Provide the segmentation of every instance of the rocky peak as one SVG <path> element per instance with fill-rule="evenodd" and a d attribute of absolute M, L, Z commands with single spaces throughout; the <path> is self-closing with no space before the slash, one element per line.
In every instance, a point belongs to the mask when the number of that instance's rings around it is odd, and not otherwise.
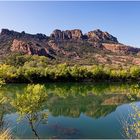
<path fill-rule="evenodd" d="M 84 39 L 82 40 L 87 39 L 94 42 L 101 42 L 101 43 L 103 42 L 118 43 L 118 42 L 117 38 L 113 36 L 107 32 L 104 32 L 98 29 L 93 31 L 88 32 L 87 34 L 83 35 L 82 31 L 78 29 L 70 30 L 62 31 L 58 29 L 54 30 L 52 34 L 50 36 L 52 39 L 57 40 L 66 40 L 71 39 L 75 40 Z"/>
<path fill-rule="evenodd" d="M 81 30 L 77 29 L 73 29 L 75 30 L 70 30 L 71 34 L 73 39 L 81 39 L 83 35 Z"/>
<path fill-rule="evenodd" d="M 48 37 L 44 34 L 38 33 L 34 36 L 37 36 L 35 37 L 41 40 L 42 39 L 46 39 Z"/>
<path fill-rule="evenodd" d="M 55 30 L 54 30 L 52 34 L 51 33 L 50 37 L 56 40 L 60 40 L 73 39 L 82 39 L 83 33 L 82 35 L 82 31 L 78 29 L 70 30 L 62 31 L 57 29 Z"/>
<path fill-rule="evenodd" d="M 93 42 L 110 43 L 108 42 L 113 43 L 118 43 L 117 38 L 113 36 L 107 32 L 104 32 L 98 29 L 93 31 L 88 32 L 87 34 L 83 35 L 82 31 L 79 29 L 68 30 L 62 31 L 58 29 L 57 29 L 55 30 L 54 30 L 52 34 L 51 33 L 50 38 L 56 40 L 56 41 L 61 40 L 70 40 L 68 39 L 77 40 L 81 39 L 83 40 L 87 39 Z M 16 32 L 12 30 L 4 29 L 3 28 L 0 35 L 5 36 L 12 36 L 13 38 L 24 39 L 22 38 L 27 39 L 35 39 L 40 40 L 47 39 L 50 37 L 48 37 L 44 34 L 34 34 L 34 35 L 26 33 L 24 31 L 20 33 L 21 32 Z"/>
<path fill-rule="evenodd" d="M 2 29 L 0 35 L 5 35 L 9 36 L 12 35 L 13 36 L 21 34 L 12 30 L 4 29 Z"/>
<path fill-rule="evenodd" d="M 113 36 L 107 32 L 104 32 L 98 29 L 93 31 L 88 32 L 87 37 L 88 35 L 88 39 L 98 42 L 98 41 L 103 42 L 108 42 L 106 41 L 110 42 L 113 42 L 118 43 L 118 42 L 117 38 Z"/>
<path fill-rule="evenodd" d="M 10 34 L 8 33 L 10 33 L 8 29 L 2 29 L 0 35 Z"/>
<path fill-rule="evenodd" d="M 19 38 L 17 39 L 21 38 L 24 39 L 22 38 L 30 39 L 28 38 L 33 39 L 39 39 L 40 40 L 49 38 L 44 34 L 38 33 L 33 35 L 31 34 L 25 33 L 25 31 L 20 32 L 22 33 L 11 30 L 6 29 L 2 29 L 0 35 L 3 36 L 8 36 L 6 37 L 11 36 L 14 38 Z"/>
<path fill-rule="evenodd" d="M 52 34 L 51 33 L 50 37 L 57 40 L 63 39 L 63 34 L 61 30 L 57 29 L 55 30 L 54 30 Z"/>
<path fill-rule="evenodd" d="M 65 30 L 67 31 L 63 31 L 63 39 L 71 39 L 72 37 L 71 31 L 69 30 Z"/>

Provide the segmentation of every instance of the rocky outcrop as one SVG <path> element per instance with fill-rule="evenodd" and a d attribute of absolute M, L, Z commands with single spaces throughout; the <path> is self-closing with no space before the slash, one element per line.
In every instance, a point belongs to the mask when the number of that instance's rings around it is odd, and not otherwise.
<path fill-rule="evenodd" d="M 3 36 L 7 36 L 20 37 L 21 35 L 21 33 L 11 30 L 6 29 L 2 29 L 0 35 Z"/>
<path fill-rule="evenodd" d="M 56 40 L 63 39 L 63 35 L 61 30 L 55 29 L 57 30 L 54 30 L 52 34 L 50 36 L 51 38 Z"/>
<path fill-rule="evenodd" d="M 102 32 L 102 31 L 98 29 L 98 30 L 88 32 L 88 34 L 83 35 L 82 31 L 78 29 L 70 30 L 62 31 L 57 29 L 55 30 L 54 30 L 52 34 L 49 36 L 53 39 L 58 40 L 62 40 L 75 39 L 73 40 L 77 39 L 81 39 L 86 40 L 84 39 L 88 40 L 86 39 L 96 42 L 113 42 L 118 43 L 117 38 L 116 38 L 108 33 L 106 32 Z"/>
<path fill-rule="evenodd" d="M 135 48 L 131 47 L 121 44 L 112 44 L 104 43 L 102 44 L 103 48 L 104 48 L 112 52 L 117 53 L 127 54 L 128 53 L 136 53 L 140 52 L 140 49 L 139 48 Z"/>
<path fill-rule="evenodd" d="M 39 40 L 48 39 L 48 37 L 44 34 L 39 33 L 32 35 L 34 34 L 30 34 L 23 32 L 25 31 L 20 32 L 22 33 L 11 30 L 6 29 L 2 29 L 0 35 L 1 36 L 5 36 L 14 38 L 23 39 L 23 38 L 30 39 L 34 39 Z"/>
<path fill-rule="evenodd" d="M 35 46 L 35 45 L 30 42 L 26 43 L 28 42 L 21 41 L 16 39 L 15 38 L 12 44 L 12 47 L 9 49 L 13 52 L 19 52 L 24 54 L 35 55 L 50 56 L 48 50 L 44 48 Z"/>
<path fill-rule="evenodd" d="M 102 32 L 102 31 L 98 29 L 93 31 L 88 32 L 87 37 L 88 35 L 88 39 L 96 42 L 111 42 L 118 43 L 118 42 L 117 38 L 111 35 L 107 32 Z"/>
<path fill-rule="evenodd" d="M 52 34 L 50 36 L 52 39 L 59 40 L 76 39 L 82 39 L 83 33 L 82 35 L 82 31 L 78 29 L 73 30 L 69 30 L 63 31 L 57 29 L 55 30 L 54 30 Z"/>
<path fill-rule="evenodd" d="M 30 47 L 32 47 L 30 45 L 25 43 L 24 41 L 20 41 L 16 39 L 14 39 L 12 46 L 10 49 L 12 52 L 20 52 L 26 54 L 32 54 Z"/>
<path fill-rule="evenodd" d="M 72 30 L 70 31 L 71 33 L 72 39 L 81 39 L 83 35 L 81 30 L 77 29 L 76 30 Z"/>
<path fill-rule="evenodd" d="M 0 35 L 9 35 L 13 32 L 8 30 L 8 29 L 2 29 Z"/>

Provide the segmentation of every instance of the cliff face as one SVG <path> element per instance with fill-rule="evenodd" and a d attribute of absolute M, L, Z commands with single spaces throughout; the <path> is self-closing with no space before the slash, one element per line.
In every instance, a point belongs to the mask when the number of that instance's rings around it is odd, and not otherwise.
<path fill-rule="evenodd" d="M 37 44 L 34 44 L 30 42 L 29 43 L 22 41 L 20 41 L 16 39 L 14 39 L 12 45 L 10 49 L 12 52 L 18 52 L 31 55 L 42 55 L 47 56 L 48 54 L 48 53 L 47 49 L 43 48 L 37 46 Z"/>
<path fill-rule="evenodd" d="M 41 55 L 46 56 L 50 58 L 57 59 L 57 58 L 66 59 L 76 60 L 83 59 L 90 59 L 94 57 L 92 57 L 93 55 L 96 60 L 96 56 L 98 56 L 98 60 L 101 60 L 106 63 L 109 58 L 110 53 L 115 56 L 124 55 L 124 56 L 128 55 L 135 55 L 139 56 L 140 52 L 139 48 L 130 47 L 126 45 L 124 45 L 118 42 L 117 38 L 107 32 L 104 32 L 98 29 L 93 31 L 91 31 L 85 34 L 83 34 L 81 30 L 77 29 L 71 30 L 62 31 L 57 29 L 53 31 L 51 35 L 47 36 L 43 34 L 36 34 L 34 35 L 23 32 L 19 33 L 20 32 L 11 31 L 7 29 L 2 29 L 1 33 L 0 34 L 0 57 L 6 54 L 9 54 L 15 52 L 19 52 L 23 54 L 34 55 Z M 138 63 L 138 57 L 137 60 L 133 61 Z"/>
<path fill-rule="evenodd" d="M 117 38 L 113 37 L 113 36 L 106 32 L 102 32 L 102 31 L 98 29 L 94 31 L 91 31 L 86 34 L 83 35 L 82 31 L 78 29 L 73 30 L 69 30 L 63 31 L 56 29 L 58 30 L 54 30 L 52 34 L 49 36 L 53 39 L 58 40 L 71 40 L 69 39 L 73 40 L 71 39 L 76 40 L 80 39 L 83 40 L 89 40 L 95 42 L 107 42 L 118 43 Z"/>
<path fill-rule="evenodd" d="M 64 31 L 58 30 L 54 30 L 52 34 L 50 36 L 52 39 L 57 40 L 62 40 L 77 39 L 82 39 L 83 35 L 81 30 L 77 29 L 73 30 L 68 30 Z"/>
<path fill-rule="evenodd" d="M 101 30 L 97 29 L 98 30 L 88 32 L 87 37 L 88 35 L 88 39 L 93 41 L 100 42 L 116 43 L 118 43 L 118 42 L 117 38 L 113 36 L 107 32 L 102 32 Z"/>
<path fill-rule="evenodd" d="M 131 47 L 121 44 L 114 44 L 102 43 L 103 48 L 105 48 L 105 49 L 115 53 L 127 54 L 131 53 L 135 54 L 139 52 L 140 52 L 140 49 L 139 48 L 135 48 Z"/>

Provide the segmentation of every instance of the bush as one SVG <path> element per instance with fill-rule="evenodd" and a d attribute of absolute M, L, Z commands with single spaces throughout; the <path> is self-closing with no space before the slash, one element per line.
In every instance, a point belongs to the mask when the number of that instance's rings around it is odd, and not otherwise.
<path fill-rule="evenodd" d="M 35 82 L 54 81 L 78 81 L 91 80 L 89 81 L 112 80 L 117 81 L 124 80 L 139 80 L 140 76 L 140 67 L 135 67 L 135 66 L 125 69 L 119 68 L 121 69 L 115 69 L 107 67 L 94 65 L 95 66 L 78 66 L 80 65 L 68 66 L 65 62 L 64 64 L 52 65 L 48 65 L 44 62 L 42 61 L 45 61 L 44 58 L 40 58 L 43 60 L 37 62 L 33 61 L 25 62 L 26 63 L 22 66 L 17 67 L 9 65 L 3 64 L 4 65 L 0 65 L 0 78 L 6 81 L 7 82 Z M 34 59 L 36 59 L 36 56 L 34 56 Z"/>

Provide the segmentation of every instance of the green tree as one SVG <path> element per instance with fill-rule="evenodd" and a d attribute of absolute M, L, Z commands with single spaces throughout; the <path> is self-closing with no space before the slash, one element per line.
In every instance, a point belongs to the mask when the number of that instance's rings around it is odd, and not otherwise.
<path fill-rule="evenodd" d="M 48 113 L 44 111 L 42 111 L 44 107 L 44 102 L 48 100 L 47 99 L 48 95 L 47 96 L 46 90 L 44 86 L 45 85 L 36 84 L 38 85 L 28 85 L 26 89 L 25 89 L 23 94 L 19 94 L 19 92 L 16 96 L 16 99 L 11 102 L 13 103 L 11 103 L 16 109 L 20 116 L 19 120 L 23 118 L 24 117 L 28 119 L 30 126 L 33 132 L 38 139 L 39 137 L 35 128 L 35 125 L 38 121 L 39 123 L 43 120 L 46 120 L 47 123 Z"/>

